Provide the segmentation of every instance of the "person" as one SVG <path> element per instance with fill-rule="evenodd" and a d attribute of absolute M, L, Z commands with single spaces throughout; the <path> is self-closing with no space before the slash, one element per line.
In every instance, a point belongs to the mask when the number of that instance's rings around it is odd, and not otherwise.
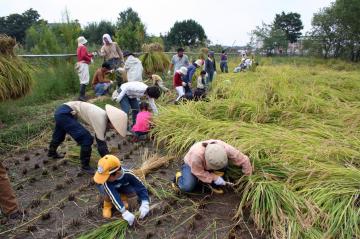
<path fill-rule="evenodd" d="M 206 88 L 205 90 L 206 82 L 206 71 L 202 70 L 200 74 L 197 79 L 197 88 L 194 93 L 194 98 L 196 101 L 201 99 L 205 98 L 206 94 Z"/>
<path fill-rule="evenodd" d="M 245 175 L 251 175 L 252 169 L 249 158 L 234 147 L 220 140 L 209 139 L 211 140 L 202 141 L 195 143 L 186 154 L 184 158 L 184 164 L 182 165 L 181 172 L 177 172 L 175 178 L 173 186 L 177 187 L 181 192 L 189 192 L 193 191 L 196 185 L 200 182 L 211 185 L 215 188 L 226 185 L 227 183 L 222 176 L 228 165 L 228 160 L 232 161 L 234 165 L 242 167 L 242 170 Z M 216 192 L 222 193 L 221 187 Z"/>
<path fill-rule="evenodd" d="M 187 74 L 183 76 L 183 78 L 182 79 L 185 84 L 183 84 L 185 93 L 185 98 L 188 99 L 192 99 L 193 97 L 192 91 L 191 88 L 191 84 L 193 76 L 195 73 L 197 68 L 201 67 L 203 65 L 203 61 L 200 59 L 198 59 L 192 64 L 187 67 Z"/>
<path fill-rule="evenodd" d="M 124 68 L 118 68 L 117 71 L 124 72 L 126 72 L 127 76 L 127 81 L 130 82 L 134 82 L 136 81 L 141 82 L 143 81 L 142 77 L 143 71 L 143 67 L 141 61 L 137 58 L 135 57 L 133 53 L 128 51 L 124 51 L 124 58 L 126 59 L 125 62 Z"/>
<path fill-rule="evenodd" d="M 122 167 L 120 160 L 116 156 L 110 155 L 106 155 L 98 161 L 98 168 L 93 178 L 100 192 L 104 196 L 103 213 L 103 218 L 112 218 L 112 204 L 122 215 L 123 219 L 127 221 L 130 226 L 135 222 L 135 215 L 128 211 L 127 197 L 133 194 L 137 195 L 138 199 L 141 204 L 139 210 L 140 212 L 139 219 L 144 219 L 150 210 L 149 203 L 150 205 L 150 200 L 147 189 L 138 177 L 133 172 Z"/>
<path fill-rule="evenodd" d="M 109 64 L 112 70 L 114 70 L 124 65 L 124 59 L 122 51 L 117 43 L 112 41 L 112 40 L 109 34 L 104 34 L 102 37 L 103 42 L 103 46 L 101 47 L 99 55 L 103 57 L 104 57 L 104 62 L 110 63 Z M 125 80 L 123 76 L 122 76 L 120 72 L 115 72 L 115 78 L 118 86 L 122 84 Z"/>
<path fill-rule="evenodd" d="M 239 72 L 244 71 L 251 68 L 252 64 L 252 60 L 244 55 L 243 56 L 243 57 L 240 63 L 236 68 L 235 66 L 234 73 L 238 73 Z"/>
<path fill-rule="evenodd" d="M 58 147 L 64 140 L 67 133 L 80 145 L 80 158 L 82 171 L 93 174 L 94 170 L 89 164 L 92 150 L 93 138 L 90 133 L 78 120 L 78 119 L 91 127 L 95 132 L 95 139 L 97 143 L 97 148 L 101 157 L 109 153 L 105 138 L 106 131 L 111 128 L 113 128 L 121 135 L 126 137 L 127 117 L 125 113 L 117 108 L 107 104 L 104 110 L 93 104 L 80 101 L 70 101 L 59 106 L 55 112 L 54 119 L 55 117 L 55 127 L 50 144 L 49 143 L 48 157 L 55 159 L 64 158 L 64 155 L 57 152 Z"/>
<path fill-rule="evenodd" d="M 140 111 L 137 115 L 136 118 L 136 122 L 134 126 L 132 128 L 133 133 L 135 134 L 134 141 L 138 141 L 141 136 L 147 135 L 150 130 L 150 123 L 152 115 L 150 111 L 149 110 L 149 104 L 146 102 L 141 102 L 139 108 L 140 106 Z"/>
<path fill-rule="evenodd" d="M 11 186 L 7 173 L 6 169 L 3 165 L 1 161 L 0 162 L 0 206 L 2 213 L 10 219 L 15 219 L 13 220 L 21 219 L 23 214 L 19 209 L 15 194 Z"/>
<path fill-rule="evenodd" d="M 205 70 L 207 73 L 207 80 L 206 84 L 209 85 L 213 80 L 214 76 L 216 73 L 216 64 L 214 56 L 214 51 L 210 51 L 208 55 L 208 57 L 205 62 Z"/>
<path fill-rule="evenodd" d="M 220 68 L 222 73 L 228 73 L 228 63 L 227 65 L 228 59 L 227 54 L 224 49 L 223 51 L 222 49 L 222 53 L 220 59 Z"/>
<path fill-rule="evenodd" d="M 170 91 L 164 84 L 163 80 L 162 79 L 159 75 L 153 74 L 151 77 L 154 86 L 158 86 L 163 92 L 167 92 Z"/>
<path fill-rule="evenodd" d="M 178 102 L 185 94 L 184 85 L 186 85 L 186 83 L 184 83 L 182 79 L 187 73 L 187 69 L 186 67 L 182 67 L 178 70 L 177 70 L 173 78 L 173 84 L 178 96 L 175 101 L 176 102 Z"/>
<path fill-rule="evenodd" d="M 155 86 L 147 86 L 144 82 L 135 81 L 133 82 L 128 82 L 121 85 L 119 89 L 113 92 L 112 99 L 120 104 L 121 109 L 128 115 L 130 112 L 130 108 L 132 111 L 132 125 L 136 124 L 136 117 L 139 111 L 139 103 L 138 99 L 144 96 L 148 98 L 149 103 L 153 113 L 158 115 L 158 111 L 154 99 L 158 99 L 161 94 L 159 87 Z"/>
<path fill-rule="evenodd" d="M 77 62 L 75 66 L 75 68 L 77 71 L 79 76 L 80 82 L 80 94 L 78 100 L 85 101 L 86 101 L 85 92 L 86 94 L 86 87 L 89 83 L 90 79 L 89 69 L 89 65 L 92 61 L 92 57 L 95 55 L 92 53 L 88 53 L 85 45 L 87 41 L 84 36 L 80 36 L 77 40 L 78 44 L 77 53 Z"/>
<path fill-rule="evenodd" d="M 106 77 L 106 75 L 109 71 L 110 73 L 111 68 L 110 64 L 108 62 L 104 62 L 101 68 L 97 69 L 95 73 L 92 81 L 92 85 L 96 96 L 101 96 L 107 94 L 109 91 L 113 82 Z"/>
<path fill-rule="evenodd" d="M 170 67 L 168 73 L 170 76 L 172 69 L 173 71 L 173 75 L 175 75 L 178 70 L 180 70 L 181 67 L 187 67 L 189 64 L 189 60 L 188 56 L 184 54 L 184 49 L 182 48 L 178 48 L 177 53 L 178 54 L 173 55 L 172 59 L 171 60 Z"/>

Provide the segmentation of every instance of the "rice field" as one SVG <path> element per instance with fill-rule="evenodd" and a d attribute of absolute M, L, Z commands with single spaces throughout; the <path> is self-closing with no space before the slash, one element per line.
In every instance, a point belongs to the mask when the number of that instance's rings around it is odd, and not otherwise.
<path fill-rule="evenodd" d="M 239 220 L 244 216 L 244 212 L 248 210 L 258 229 L 268 236 L 274 238 L 360 238 L 360 94 L 360 66 L 338 61 L 330 61 L 295 59 L 282 60 L 268 58 L 263 60 L 255 72 L 219 74 L 212 86 L 208 102 L 188 102 L 181 105 L 170 106 L 165 105 L 161 108 L 159 116 L 154 119 L 155 123 L 154 133 L 159 145 L 165 145 L 169 153 L 181 157 L 194 142 L 212 138 L 221 139 L 235 146 L 250 157 L 255 173 L 249 177 L 243 176 L 238 168 L 231 167 L 226 176 L 236 181 L 236 192 L 242 195 L 234 220 Z"/>

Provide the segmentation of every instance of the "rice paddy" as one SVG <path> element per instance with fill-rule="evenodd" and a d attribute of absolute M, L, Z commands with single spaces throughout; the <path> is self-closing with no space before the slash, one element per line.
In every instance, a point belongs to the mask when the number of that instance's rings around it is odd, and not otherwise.
<path fill-rule="evenodd" d="M 325 64 L 310 65 L 295 61 L 276 65 L 267 59 L 255 72 L 220 74 L 212 86 L 208 102 L 188 102 L 178 106 L 162 106 L 159 116 L 154 119 L 155 126 L 154 131 L 158 145 L 164 145 L 171 154 L 182 156 L 194 142 L 212 138 L 221 139 L 235 146 L 250 157 L 255 173 L 249 177 L 242 176 L 241 169 L 233 167 L 228 172 L 227 176 L 236 180 L 236 192 L 242 195 L 234 220 L 240 220 L 246 210 L 250 210 L 250 214 L 258 229 L 274 238 L 360 238 L 360 210 L 359 206 L 360 184 L 360 126 L 359 122 L 360 110 L 359 92 L 360 87 L 359 68 L 347 67 L 346 63 L 335 62 L 337 66 L 345 65 L 337 69 Z"/>

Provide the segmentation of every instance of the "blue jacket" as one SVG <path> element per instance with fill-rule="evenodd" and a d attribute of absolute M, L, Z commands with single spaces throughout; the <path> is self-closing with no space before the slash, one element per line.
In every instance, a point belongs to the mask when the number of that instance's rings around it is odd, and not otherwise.
<path fill-rule="evenodd" d="M 186 83 L 188 83 L 192 81 L 192 78 L 194 74 L 196 71 L 196 66 L 195 64 L 191 64 L 191 65 L 187 67 L 187 74 L 183 77 L 183 81 Z"/>
<path fill-rule="evenodd" d="M 124 204 L 121 199 L 120 196 L 120 192 L 122 188 L 122 187 L 126 187 L 131 186 L 141 201 L 149 201 L 149 199 L 148 192 L 146 188 L 139 178 L 131 171 L 126 169 L 122 169 L 122 174 L 118 179 L 113 182 L 106 182 L 104 183 L 104 187 L 105 191 L 110 198 L 112 202 L 115 206 L 117 210 L 118 210 L 122 213 L 126 210 Z"/>

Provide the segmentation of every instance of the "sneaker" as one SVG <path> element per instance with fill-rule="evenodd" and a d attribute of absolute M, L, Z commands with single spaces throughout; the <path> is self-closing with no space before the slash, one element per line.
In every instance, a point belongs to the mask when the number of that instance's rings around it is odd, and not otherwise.
<path fill-rule="evenodd" d="M 81 167 L 81 171 L 82 171 L 90 175 L 93 175 L 94 174 L 96 170 L 90 166 L 88 164 L 87 166 L 83 166 Z"/>

